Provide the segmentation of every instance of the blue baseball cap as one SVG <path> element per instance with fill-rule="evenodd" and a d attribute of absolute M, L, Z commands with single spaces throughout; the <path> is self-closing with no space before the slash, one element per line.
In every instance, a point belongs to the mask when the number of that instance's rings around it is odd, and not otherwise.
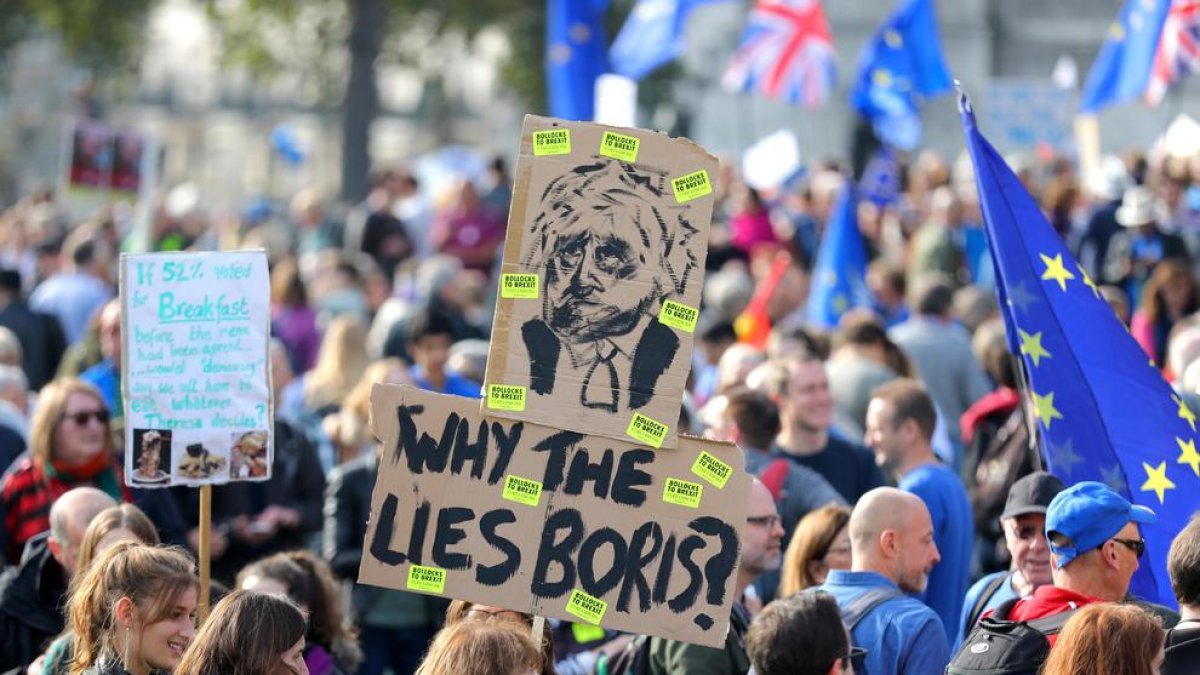
<path fill-rule="evenodd" d="M 1084 481 L 1071 486 L 1054 497 L 1047 510 L 1046 531 L 1047 539 L 1056 559 L 1056 567 L 1060 569 L 1082 554 L 1100 547 L 1130 522 L 1149 524 L 1156 522 L 1157 516 L 1150 508 L 1133 504 L 1104 484 L 1092 481 Z M 1055 544 L 1052 532 L 1069 538 L 1074 546 L 1060 546 Z"/>

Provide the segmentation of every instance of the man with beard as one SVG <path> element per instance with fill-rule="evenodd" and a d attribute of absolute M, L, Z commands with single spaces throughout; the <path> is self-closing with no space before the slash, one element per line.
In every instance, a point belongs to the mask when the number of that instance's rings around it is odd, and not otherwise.
<path fill-rule="evenodd" d="M 648 674 L 653 675 L 745 675 L 750 669 L 750 661 L 746 651 L 745 640 L 751 617 L 740 601 L 734 601 L 731 622 L 724 647 L 720 649 L 700 646 L 673 640 L 650 638 L 648 645 Z M 734 596 L 739 599 L 744 591 L 761 573 L 779 568 L 782 557 L 782 540 L 784 533 L 773 498 L 761 481 L 754 479 L 748 498 L 747 522 L 742 532 L 742 548 Z"/>
<path fill-rule="evenodd" d="M 659 381 L 674 359 L 681 343 L 673 330 L 656 319 L 662 301 L 681 295 L 698 263 L 688 244 L 697 231 L 667 199 L 665 176 L 614 161 L 600 160 L 596 164 L 579 167 L 551 184 L 543 199 L 544 209 L 534 222 L 538 246 L 522 263 L 528 268 L 544 268 L 543 315 L 522 325 L 522 337 L 529 354 L 531 390 L 544 396 L 554 392 L 557 366 L 563 354 L 581 378 L 580 402 L 586 407 L 611 412 L 644 407 L 654 395 Z"/>
<path fill-rule="evenodd" d="M 919 497 L 894 488 L 882 487 L 867 492 L 855 506 L 849 524 L 853 561 L 851 570 L 831 570 L 825 584 L 817 588 L 833 595 L 851 632 L 851 644 L 868 646 L 863 672 L 869 675 L 920 675 L 942 673 L 949 659 L 949 650 L 945 631 L 936 613 L 920 601 L 905 594 L 919 594 L 925 591 L 931 569 L 940 561 L 929 511 Z"/>
<path fill-rule="evenodd" d="M 974 535 L 972 510 L 965 488 L 955 472 L 938 461 L 931 444 L 936 422 L 936 415 L 933 400 L 922 385 L 912 379 L 898 379 L 875 389 L 867 408 L 865 441 L 874 451 L 877 465 L 895 476 L 899 488 L 919 497 L 928 509 L 933 525 L 936 543 L 941 559 L 930 574 L 929 590 L 919 597 L 938 614 L 947 632 L 947 642 L 953 642 L 968 582 Z"/>

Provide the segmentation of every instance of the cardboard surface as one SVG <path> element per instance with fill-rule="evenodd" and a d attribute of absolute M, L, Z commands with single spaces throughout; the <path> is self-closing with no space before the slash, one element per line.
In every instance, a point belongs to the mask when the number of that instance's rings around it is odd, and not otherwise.
<path fill-rule="evenodd" d="M 680 405 L 688 371 L 703 280 L 718 161 L 693 142 L 647 131 L 527 116 L 524 123 L 485 383 L 526 389 L 519 406 L 514 397 L 483 398 L 481 409 L 485 414 L 531 421 L 654 447 L 675 448 Z"/>
<path fill-rule="evenodd" d="M 383 445 L 358 582 L 499 606 L 538 615 L 712 646 L 723 644 L 731 609 L 750 482 L 739 450 L 734 445 L 681 437 L 676 450 L 657 452 L 628 443 L 528 423 L 481 416 L 475 400 L 425 392 L 411 387 L 377 384 L 371 392 L 372 428 Z"/>
<path fill-rule="evenodd" d="M 273 405 L 269 371 L 270 318 L 268 264 L 262 250 L 221 253 L 122 254 L 120 268 L 120 294 L 122 306 L 122 395 L 125 421 L 126 479 L 131 486 L 148 488 L 226 483 L 231 480 L 269 480 L 273 461 Z"/>

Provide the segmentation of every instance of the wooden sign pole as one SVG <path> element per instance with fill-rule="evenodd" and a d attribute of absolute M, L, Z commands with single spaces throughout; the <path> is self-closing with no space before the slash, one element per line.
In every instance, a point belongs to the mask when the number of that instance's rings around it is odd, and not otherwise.
<path fill-rule="evenodd" d="M 198 553 L 199 581 L 200 585 L 198 603 L 198 625 L 202 625 L 208 617 L 210 600 L 210 543 L 211 521 L 211 501 L 212 489 L 211 485 L 203 485 L 199 487 L 200 492 L 199 509 L 199 534 Z"/>

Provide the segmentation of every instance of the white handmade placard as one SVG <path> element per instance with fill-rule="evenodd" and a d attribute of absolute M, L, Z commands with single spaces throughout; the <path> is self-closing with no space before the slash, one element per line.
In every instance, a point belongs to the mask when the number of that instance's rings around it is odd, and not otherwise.
<path fill-rule="evenodd" d="M 122 255 L 120 273 L 122 316 L 122 393 L 126 426 L 126 482 L 135 487 L 218 484 L 234 480 L 266 480 L 270 478 L 273 455 L 273 406 L 269 359 L 270 323 L 269 276 L 266 254 L 261 251 L 137 254 Z"/>

